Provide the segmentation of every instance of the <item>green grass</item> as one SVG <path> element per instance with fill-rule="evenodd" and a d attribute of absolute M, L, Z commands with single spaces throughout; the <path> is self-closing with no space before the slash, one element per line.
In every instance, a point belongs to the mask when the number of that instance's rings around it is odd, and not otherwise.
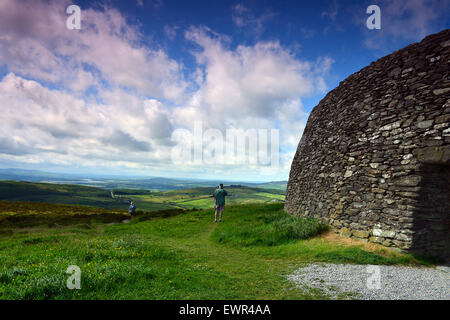
<path fill-rule="evenodd" d="M 306 288 L 296 288 L 286 280 L 286 275 L 303 265 L 313 262 L 328 262 L 374 264 L 417 264 L 423 262 L 410 255 L 388 255 L 365 251 L 362 247 L 333 243 L 320 236 L 323 225 L 312 220 L 298 220 L 287 216 L 283 211 L 283 204 L 251 204 L 226 207 L 223 223 L 213 223 L 213 210 L 199 210 L 185 211 L 175 210 L 141 215 L 129 223 L 106 224 L 95 221 L 88 225 L 82 223 L 49 228 L 45 225 L 10 229 L 11 233 L 0 235 L 0 299 L 327 299 L 323 292 Z M 68 290 L 65 285 L 68 276 L 65 272 L 69 265 L 78 265 L 82 270 L 81 290 Z"/>
<path fill-rule="evenodd" d="M 328 230 L 328 226 L 313 219 L 309 218 L 296 218 L 284 213 L 282 205 L 268 206 L 260 208 L 256 213 L 250 213 L 243 217 L 239 217 L 237 221 L 231 217 L 232 222 L 213 232 L 211 238 L 218 243 L 229 243 L 238 246 L 274 246 L 291 242 L 302 239 L 308 239 Z"/>

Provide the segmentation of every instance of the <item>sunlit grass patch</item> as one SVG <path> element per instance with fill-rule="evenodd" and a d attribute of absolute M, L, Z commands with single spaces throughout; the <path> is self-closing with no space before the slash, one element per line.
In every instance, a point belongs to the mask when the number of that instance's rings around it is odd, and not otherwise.
<path fill-rule="evenodd" d="M 240 207 L 239 220 L 235 216 L 218 228 L 211 234 L 211 239 L 219 243 L 225 243 L 242 246 L 275 246 L 298 240 L 311 238 L 329 229 L 326 225 L 312 218 L 303 218 L 293 217 L 283 212 L 283 204 L 272 204 L 272 205 L 249 207 Z M 271 211 L 267 211 L 269 207 Z"/>

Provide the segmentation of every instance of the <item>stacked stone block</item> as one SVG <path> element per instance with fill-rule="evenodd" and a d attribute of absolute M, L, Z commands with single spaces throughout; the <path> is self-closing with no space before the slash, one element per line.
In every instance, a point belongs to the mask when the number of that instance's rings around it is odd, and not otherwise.
<path fill-rule="evenodd" d="M 315 217 L 330 224 L 340 234 L 430 256 L 449 257 L 450 249 L 450 42 L 450 29 L 424 38 L 422 42 L 410 45 L 378 60 L 342 81 L 339 86 L 327 94 L 311 112 L 292 164 L 287 190 L 285 208 L 289 214 Z"/>

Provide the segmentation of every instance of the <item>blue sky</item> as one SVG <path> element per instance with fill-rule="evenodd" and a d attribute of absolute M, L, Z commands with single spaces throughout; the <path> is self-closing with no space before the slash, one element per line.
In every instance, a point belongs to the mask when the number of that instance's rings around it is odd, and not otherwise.
<path fill-rule="evenodd" d="M 376 1 L 179 1 L 159 0 L 125 1 L 37 1 L 3 0 L 0 5 L 0 142 L 0 166 L 78 173 L 100 173 L 249 180 L 279 180 L 288 178 L 290 164 L 309 114 L 314 106 L 343 79 L 381 57 L 431 34 L 450 27 L 450 1 L 418 0 Z M 179 155 L 174 158 L 173 151 L 177 146 L 193 146 L 198 137 L 189 136 L 198 121 L 211 136 L 225 138 L 228 129 L 279 131 L 279 151 L 277 164 L 246 160 L 233 162 L 229 155 L 225 155 L 225 161 L 197 162 Z M 64 11 L 71 3 L 81 7 L 81 30 L 68 30 L 65 25 L 68 16 Z M 381 8 L 381 30 L 369 30 L 366 26 L 366 8 L 373 3 Z M 226 151 L 229 141 L 219 145 L 217 140 L 202 137 L 203 153 L 216 155 L 221 146 Z M 247 147 L 244 156 L 252 151 Z"/>

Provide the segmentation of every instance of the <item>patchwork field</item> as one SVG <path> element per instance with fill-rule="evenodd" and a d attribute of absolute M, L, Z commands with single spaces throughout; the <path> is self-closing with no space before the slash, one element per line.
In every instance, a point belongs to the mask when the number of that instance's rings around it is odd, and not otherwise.
<path fill-rule="evenodd" d="M 171 209 L 190 209 L 194 208 L 201 209 L 212 208 L 214 204 L 211 195 L 215 189 L 214 185 L 210 187 L 201 187 L 168 191 L 154 191 L 139 189 L 113 189 L 113 190 L 76 185 L 45 183 L 38 183 L 7 181 L 0 181 L 0 200 L 42 202 L 56 204 L 69 204 L 93 206 L 108 209 L 127 209 L 131 200 L 135 202 L 139 211 L 151 211 Z M 238 185 L 236 186 L 226 186 L 227 191 L 233 196 L 227 198 L 227 204 L 258 203 L 266 203 L 284 201 L 284 189 L 278 189 L 258 188 Z"/>

